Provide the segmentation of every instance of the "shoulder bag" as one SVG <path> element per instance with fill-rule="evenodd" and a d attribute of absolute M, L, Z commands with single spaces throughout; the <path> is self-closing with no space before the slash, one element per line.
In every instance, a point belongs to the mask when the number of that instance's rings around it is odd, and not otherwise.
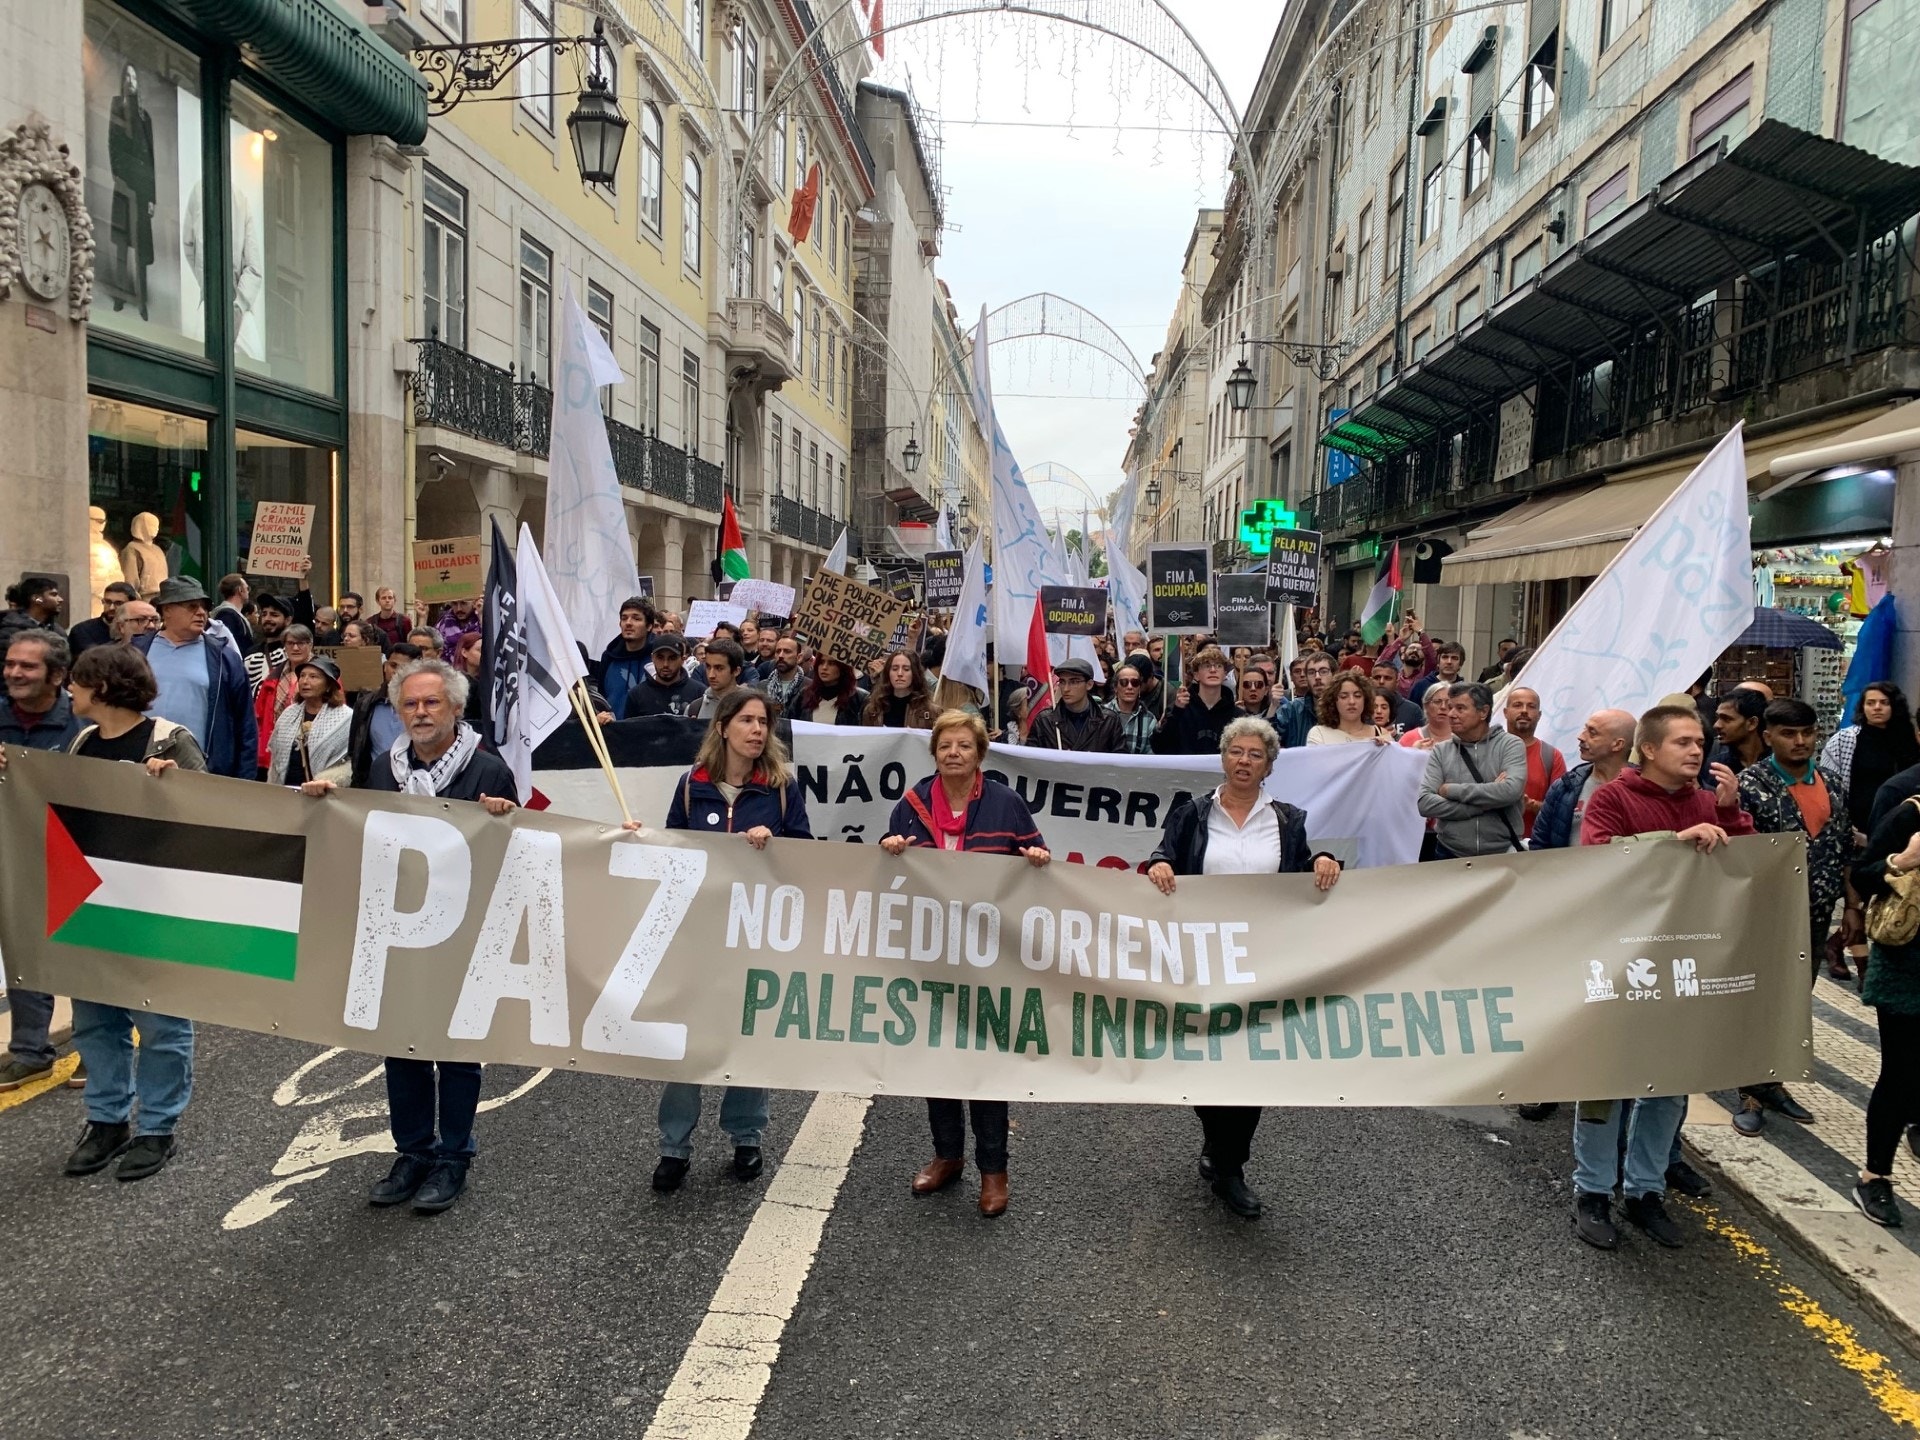
<path fill-rule="evenodd" d="M 1901 874 L 1888 873 L 1886 892 L 1873 898 L 1866 907 L 1865 930 L 1868 940 L 1887 946 L 1905 946 L 1911 944 L 1920 932 L 1920 870 Z M 1920 807 L 1920 798 L 1910 797 L 1906 803 Z"/>

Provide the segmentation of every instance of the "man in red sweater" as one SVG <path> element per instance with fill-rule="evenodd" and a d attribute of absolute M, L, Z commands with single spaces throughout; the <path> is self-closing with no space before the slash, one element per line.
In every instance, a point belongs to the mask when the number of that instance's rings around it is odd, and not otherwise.
<path fill-rule="evenodd" d="M 1626 1217 L 1662 1247 L 1679 1248 L 1684 1234 L 1663 1206 L 1668 1186 L 1704 1194 L 1704 1185 L 1678 1153 L 1678 1133 L 1687 1108 L 1685 1095 L 1581 1104 L 1575 1124 L 1574 1231 L 1585 1242 L 1610 1251 L 1619 1245 L 1610 1210 L 1613 1190 L 1620 1186 Z M 1662 705 L 1642 714 L 1637 729 L 1640 770 L 1626 769 L 1590 796 L 1580 833 L 1583 845 L 1601 845 L 1618 838 L 1665 831 L 1707 853 L 1732 836 L 1756 833 L 1750 815 L 1740 807 L 1737 776 L 1723 764 L 1710 767 L 1716 789 L 1702 790 L 1697 781 L 1705 754 L 1705 733 L 1695 707 Z M 1618 1135 L 1624 1119 L 1629 1129 L 1623 1167 Z"/>

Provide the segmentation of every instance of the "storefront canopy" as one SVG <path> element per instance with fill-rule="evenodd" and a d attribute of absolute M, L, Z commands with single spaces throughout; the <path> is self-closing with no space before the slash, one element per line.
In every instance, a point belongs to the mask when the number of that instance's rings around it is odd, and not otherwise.
<path fill-rule="evenodd" d="M 1322 445 L 1377 462 L 1461 429 L 1469 413 L 1488 411 L 1534 384 L 1543 372 L 1608 351 L 1664 310 L 1704 294 L 1733 276 L 1761 270 L 1784 255 L 1826 248 L 1825 235 L 1881 235 L 1920 209 L 1920 168 L 1898 164 L 1768 119 L 1737 147 L 1709 149 L 1657 183 L 1651 191 L 1439 345 L 1321 437 Z"/>
<path fill-rule="evenodd" d="M 427 135 L 426 82 L 401 56 L 331 0 L 162 0 L 198 33 L 243 49 L 250 64 L 282 86 L 300 102 L 348 134 L 383 134 L 402 144 L 419 144 Z"/>
<path fill-rule="evenodd" d="M 1902 454 L 1920 451 L 1920 402 L 1911 402 L 1886 409 L 1870 419 L 1837 433 L 1823 443 L 1800 447 L 1770 459 L 1769 472 L 1775 477 L 1791 480 L 1834 467 L 1875 461 L 1890 462 Z"/>

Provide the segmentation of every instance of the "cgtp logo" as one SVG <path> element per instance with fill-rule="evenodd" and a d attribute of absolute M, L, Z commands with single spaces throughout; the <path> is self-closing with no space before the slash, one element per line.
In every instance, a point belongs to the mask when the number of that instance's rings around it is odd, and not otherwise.
<path fill-rule="evenodd" d="M 1674 990 L 1677 997 L 1697 997 L 1700 992 L 1700 983 L 1697 975 L 1695 958 L 1674 958 L 1671 963 Z"/>
<path fill-rule="evenodd" d="M 1626 974 L 1629 987 L 1627 997 L 1630 1001 L 1662 998 L 1658 985 L 1658 972 L 1652 960 L 1641 956 L 1628 963 Z"/>
<path fill-rule="evenodd" d="M 1604 961 L 1596 959 L 1588 961 L 1588 977 L 1585 982 L 1585 1003 L 1592 1003 L 1611 1000 L 1618 997 L 1614 984 L 1608 975 Z"/>

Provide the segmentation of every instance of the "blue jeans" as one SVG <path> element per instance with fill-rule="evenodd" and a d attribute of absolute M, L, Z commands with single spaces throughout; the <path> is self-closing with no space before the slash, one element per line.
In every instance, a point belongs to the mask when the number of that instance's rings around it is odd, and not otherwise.
<path fill-rule="evenodd" d="M 49 1065 L 55 1059 L 56 1051 L 48 1039 L 54 1007 L 54 996 L 13 986 L 7 992 L 12 1024 L 9 1051 L 14 1059 L 38 1067 Z"/>
<path fill-rule="evenodd" d="M 385 1062 L 391 1130 L 397 1152 L 425 1159 L 471 1159 L 474 1153 L 473 1126 L 481 1089 L 482 1065 L 477 1062 L 430 1061 L 389 1057 Z"/>
<path fill-rule="evenodd" d="M 702 1104 L 702 1087 L 675 1081 L 664 1086 L 658 1110 L 659 1152 L 663 1157 L 691 1158 L 691 1139 L 699 1121 Z M 768 1120 L 768 1090 L 761 1088 L 727 1086 L 723 1093 L 719 1118 L 722 1129 L 737 1147 L 758 1147 Z"/>
<path fill-rule="evenodd" d="M 84 1101 L 89 1120 L 103 1125 L 128 1122 L 138 1099 L 137 1135 L 171 1135 L 191 1098 L 194 1034 L 191 1020 L 75 999 L 73 1040 L 88 1070 Z M 132 1039 L 135 1027 L 141 1036 L 137 1051 Z"/>
<path fill-rule="evenodd" d="M 1574 1118 L 1575 1189 L 1583 1193 L 1610 1195 L 1618 1185 L 1624 1197 L 1665 1194 L 1665 1171 L 1677 1154 L 1677 1136 L 1686 1111 L 1687 1096 L 1646 1098 L 1610 1102 L 1607 1120 L 1596 1124 Z M 1627 1128 L 1623 1175 L 1620 1136 L 1623 1114 Z"/>

